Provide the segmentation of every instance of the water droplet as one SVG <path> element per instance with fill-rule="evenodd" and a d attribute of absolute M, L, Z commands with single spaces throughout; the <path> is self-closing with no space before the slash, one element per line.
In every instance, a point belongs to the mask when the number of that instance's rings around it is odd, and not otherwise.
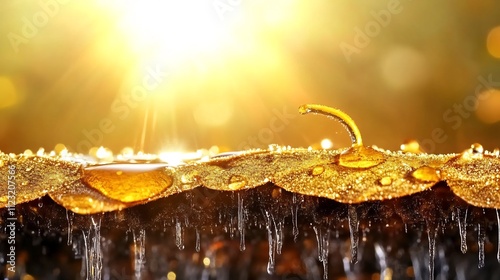
<path fill-rule="evenodd" d="M 435 243 L 438 230 L 437 226 L 431 225 L 428 221 L 427 223 L 427 227 L 428 243 L 429 243 L 428 247 L 429 261 L 428 265 L 429 273 L 429 279 L 432 280 L 434 279 L 435 261 Z"/>
<path fill-rule="evenodd" d="M 67 245 L 71 245 L 72 243 L 72 234 L 73 228 L 74 212 L 67 210 L 66 211 L 66 215 L 68 224 L 67 235 Z"/>
<path fill-rule="evenodd" d="M 499 148 L 495 148 L 492 153 L 494 156 L 499 157 L 500 155 L 500 149 Z"/>
<path fill-rule="evenodd" d="M 134 270 L 135 278 L 137 279 L 141 279 L 142 270 L 143 270 L 145 263 L 145 242 L 146 234 L 144 229 L 140 229 L 138 233 L 137 234 L 135 230 L 132 231 L 133 236 L 134 250 Z"/>
<path fill-rule="evenodd" d="M 176 218 L 175 231 L 175 243 L 179 250 L 183 250 L 184 249 L 184 245 L 183 230 L 182 225 L 178 218 Z"/>
<path fill-rule="evenodd" d="M 359 240 L 359 222 L 356 207 L 352 205 L 348 205 L 348 217 L 350 234 L 351 244 L 351 263 L 357 263 L 357 252 Z"/>
<path fill-rule="evenodd" d="M 380 179 L 379 180 L 380 185 L 384 186 L 388 186 L 392 184 L 392 178 L 390 177 L 384 177 Z"/>
<path fill-rule="evenodd" d="M 312 175 L 316 176 L 322 174 L 324 171 L 326 169 L 322 166 L 317 166 L 315 167 L 314 167 L 312 171 Z"/>
<path fill-rule="evenodd" d="M 478 268 L 483 268 L 485 265 L 485 250 L 484 246 L 485 240 L 485 231 L 484 226 L 483 226 L 479 223 L 477 228 L 478 232 Z"/>
<path fill-rule="evenodd" d="M 500 264 L 500 209 L 496 209 L 497 220 L 498 236 L 497 253 L 497 260 Z"/>
<path fill-rule="evenodd" d="M 356 146 L 349 149 L 339 156 L 339 165 L 350 168 L 368 168 L 379 165 L 385 161 L 385 158 L 383 153 L 369 147 L 360 146 Z"/>
<path fill-rule="evenodd" d="M 240 251 L 244 251 L 246 247 L 245 242 L 245 215 L 244 211 L 245 211 L 243 198 L 241 197 L 241 193 L 238 192 L 237 197 L 238 195 L 238 230 L 240 234 Z"/>
<path fill-rule="evenodd" d="M 400 148 L 403 152 L 410 153 L 414 153 L 416 154 L 425 152 L 421 149 L 420 145 L 417 140 L 412 139 L 404 143 L 400 146 Z"/>
<path fill-rule="evenodd" d="M 465 211 L 460 209 L 461 208 L 457 208 L 457 218 L 459 227 L 459 231 L 461 243 L 461 250 L 464 255 L 467 251 L 467 237 L 466 239 L 467 231 L 467 218 L 468 208 L 465 209 Z"/>
<path fill-rule="evenodd" d="M 484 149 L 482 145 L 478 143 L 475 143 L 471 145 L 471 152 L 474 154 L 482 154 L 484 153 Z"/>
<path fill-rule="evenodd" d="M 434 168 L 425 165 L 418 168 L 411 173 L 411 176 L 416 179 L 423 182 L 437 182 L 441 179 L 440 178 L 438 171 Z"/>
<path fill-rule="evenodd" d="M 246 186 L 247 182 L 242 176 L 236 175 L 230 176 L 228 188 L 232 190 L 238 190 Z"/>

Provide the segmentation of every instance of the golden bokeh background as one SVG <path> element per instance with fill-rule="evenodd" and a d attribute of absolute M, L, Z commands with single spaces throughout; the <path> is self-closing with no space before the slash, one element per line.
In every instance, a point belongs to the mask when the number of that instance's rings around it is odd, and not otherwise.
<path fill-rule="evenodd" d="M 296 108 L 305 103 L 318 103 L 343 109 L 357 122 L 366 143 L 394 150 L 409 137 L 419 140 L 427 151 L 439 153 L 462 151 L 477 141 L 489 150 L 500 146 L 500 2 L 491 0 L 435 1 L 388 0 L 370 1 L 283 0 L 271 1 L 218 0 L 198 1 L 132 1 L 102 0 L 84 1 L 68 0 L 0 1 L 0 151 L 18 153 L 43 147 L 49 151 L 62 142 L 70 151 L 86 153 L 92 147 L 104 146 L 116 152 L 125 147 L 150 153 L 165 151 L 190 151 L 217 145 L 221 151 L 268 147 L 271 143 L 307 147 L 328 138 L 333 148 L 349 145 L 349 139 L 341 125 L 317 116 L 299 116 Z"/>

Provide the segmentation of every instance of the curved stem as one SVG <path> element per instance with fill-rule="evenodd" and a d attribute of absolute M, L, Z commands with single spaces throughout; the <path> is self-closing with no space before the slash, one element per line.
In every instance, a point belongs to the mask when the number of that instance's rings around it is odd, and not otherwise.
<path fill-rule="evenodd" d="M 352 118 L 341 110 L 333 108 L 327 106 L 312 104 L 305 104 L 299 107 L 299 113 L 304 114 L 312 113 L 317 114 L 324 115 L 332 118 L 340 122 L 346 129 L 349 132 L 353 147 L 354 146 L 363 146 L 362 139 L 360 132 L 357 126 Z"/>

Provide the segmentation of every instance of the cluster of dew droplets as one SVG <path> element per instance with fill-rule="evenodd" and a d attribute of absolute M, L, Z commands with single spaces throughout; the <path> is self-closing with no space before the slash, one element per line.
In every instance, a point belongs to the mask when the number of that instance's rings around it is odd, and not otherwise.
<path fill-rule="evenodd" d="M 132 231 L 134 247 L 134 274 L 136 279 L 141 279 L 141 275 L 146 262 L 145 257 L 145 250 L 146 234 L 145 229 L 141 229 L 136 232 L 136 230 Z"/>
<path fill-rule="evenodd" d="M 101 280 L 102 264 L 102 260 L 103 256 L 101 248 L 101 218 L 99 217 L 97 218 L 91 215 L 90 222 L 90 226 L 88 231 L 82 230 L 83 239 L 85 248 L 84 260 L 86 272 L 86 280 Z"/>

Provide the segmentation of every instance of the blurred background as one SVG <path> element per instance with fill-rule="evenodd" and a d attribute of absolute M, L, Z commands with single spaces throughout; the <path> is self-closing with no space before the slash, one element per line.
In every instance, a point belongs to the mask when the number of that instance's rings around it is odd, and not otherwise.
<path fill-rule="evenodd" d="M 368 1 L 229 0 L 139 1 L 96 0 L 91 1 L 42 0 L 38 1 L 0 1 L 0 151 L 18 153 L 43 147 L 50 151 L 60 142 L 73 152 L 87 153 L 91 147 L 105 146 L 117 153 L 125 147 L 150 153 L 166 151 L 190 151 L 217 145 L 220 151 L 267 147 L 271 143 L 305 147 L 319 144 L 325 138 L 330 139 L 334 148 L 349 145 L 349 138 L 341 125 L 320 116 L 299 116 L 297 109 L 303 103 L 318 103 L 342 109 L 356 121 L 367 144 L 395 150 L 407 139 L 417 139 L 429 153 L 458 152 L 479 141 L 488 151 L 500 145 L 500 2 L 491 0 L 433 1 L 390 0 Z"/>

